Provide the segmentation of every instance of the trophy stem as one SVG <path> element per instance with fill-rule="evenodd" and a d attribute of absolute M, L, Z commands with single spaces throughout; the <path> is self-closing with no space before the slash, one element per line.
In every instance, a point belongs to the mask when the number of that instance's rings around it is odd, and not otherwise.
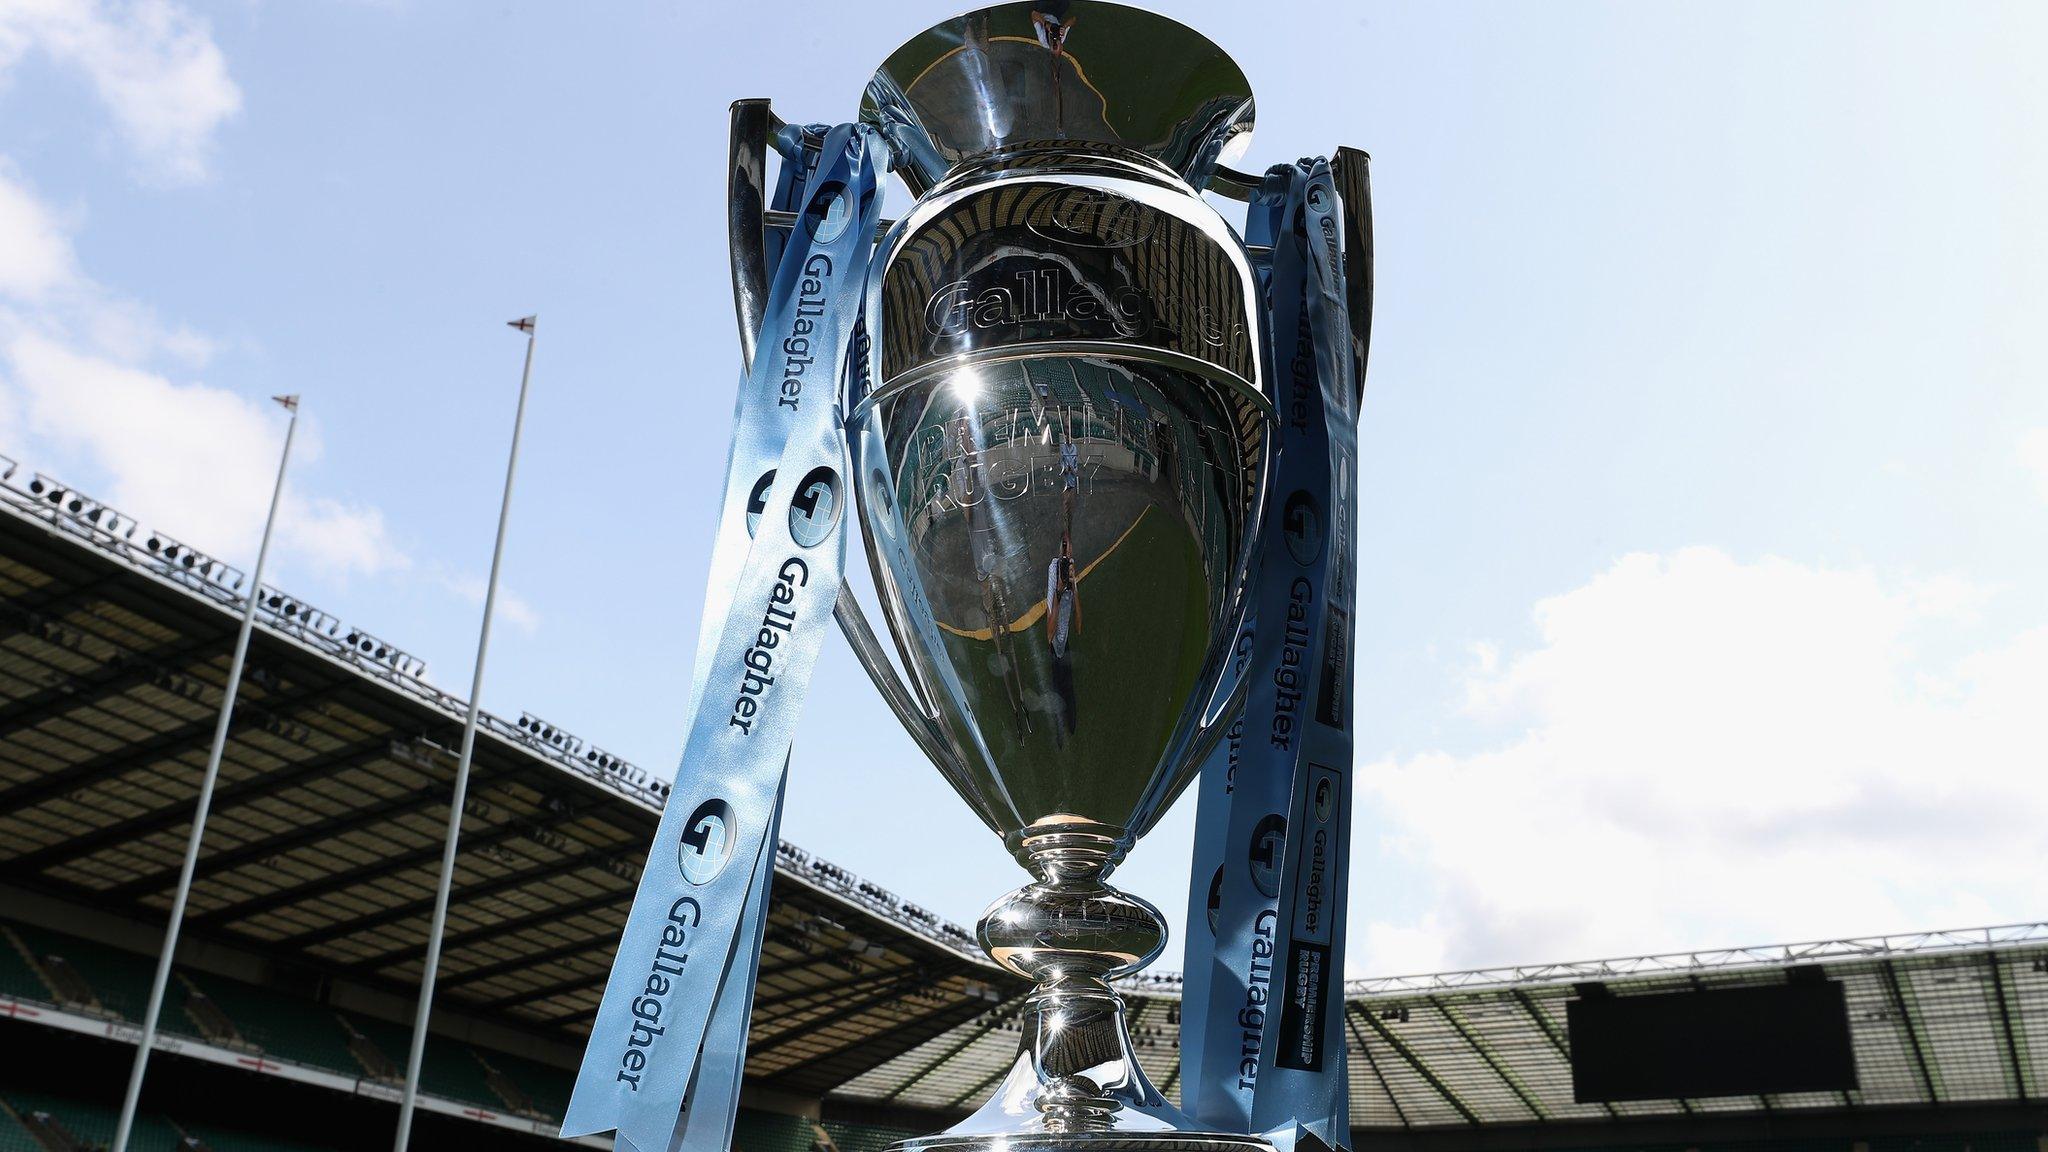
<path fill-rule="evenodd" d="M 1150 904 L 1109 887 L 1102 878 L 1119 854 L 1114 837 L 1068 824 L 1042 834 L 1024 834 L 1019 852 L 1038 879 L 992 905 L 978 927 L 981 945 L 998 964 L 1037 983 L 1021 1014 L 1023 1040 L 1017 1065 L 991 1105 L 1012 1112 L 1035 1111 L 1042 1132 L 1074 1134 L 1153 1126 L 1146 1120 L 1171 1116 L 1171 1109 L 1146 1079 L 1131 1050 L 1122 999 L 1108 981 L 1143 967 L 1163 949 L 1167 935 L 1163 918 Z"/>

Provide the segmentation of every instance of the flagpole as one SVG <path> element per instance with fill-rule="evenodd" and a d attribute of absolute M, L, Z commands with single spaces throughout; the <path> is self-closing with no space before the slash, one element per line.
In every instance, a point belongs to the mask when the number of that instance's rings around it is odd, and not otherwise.
<path fill-rule="evenodd" d="M 440 955 L 480 712 L 485 663 L 493 618 L 535 346 L 537 315 L 507 323 L 528 336 L 493 553 L 486 587 L 483 615 L 449 812 L 448 824 L 411 1040 L 407 1072 L 393 1152 L 407 1152 L 421 1073 L 429 1020 Z"/>
<path fill-rule="evenodd" d="M 118 1121 L 111 1152 L 126 1152 L 137 1110 L 199 855 L 261 595 L 263 575 L 275 525 L 299 414 L 298 395 L 272 397 L 291 413 L 257 557 L 229 667 L 216 726 L 198 794 L 179 879 L 142 1024 L 142 1031 Z"/>

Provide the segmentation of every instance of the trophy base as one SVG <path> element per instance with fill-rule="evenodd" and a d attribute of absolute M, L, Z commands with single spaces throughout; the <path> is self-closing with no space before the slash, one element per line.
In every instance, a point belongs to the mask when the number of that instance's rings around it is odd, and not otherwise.
<path fill-rule="evenodd" d="M 942 1133 L 891 1143 L 887 1152 L 1274 1152 L 1272 1145 L 1259 1137 L 1241 1134 L 1189 1131 L 1102 1131 L 1012 1133 Z"/>
<path fill-rule="evenodd" d="M 974 1113 L 944 1132 L 895 1142 L 889 1152 L 1275 1152 L 1272 1143 L 1256 1135 L 1208 1131 L 1167 1101 L 1150 1083 L 1131 1046 L 1122 998 L 1108 980 L 1141 967 L 1164 945 L 1165 927 L 1156 908 L 1107 886 L 1102 880 L 1118 845 L 1114 837 L 1079 820 L 1020 836 L 1022 853 L 1039 879 L 994 904 L 978 926 L 981 945 L 1000 966 L 1038 982 L 1015 1014 L 1021 1045 L 1003 1081 Z"/>

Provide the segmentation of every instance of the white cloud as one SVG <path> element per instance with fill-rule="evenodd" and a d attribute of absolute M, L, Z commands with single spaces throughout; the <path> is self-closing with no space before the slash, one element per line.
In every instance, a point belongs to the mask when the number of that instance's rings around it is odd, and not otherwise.
<path fill-rule="evenodd" d="M 1466 683 L 1469 712 L 1506 731 L 1499 745 L 1468 756 L 1435 751 L 1360 767 L 1365 832 L 1433 878 L 1433 919 L 1407 924 L 1368 920 L 1356 971 L 1410 970 L 1435 935 L 1447 965 L 1483 965 L 1937 927 L 2032 917 L 2048 904 L 2048 707 L 2048 627 L 2024 633 L 1952 662 L 1932 663 L 1915 646 L 1970 622 L 1983 594 L 1956 579 L 1914 583 L 1772 559 L 1744 564 L 1709 548 L 1628 557 L 1580 588 L 1538 604 L 1539 645 L 1478 664 Z"/>
<path fill-rule="evenodd" d="M 1412 925 L 1398 925 L 1382 921 L 1373 921 L 1366 924 L 1359 942 L 1368 963 L 1362 966 L 1354 960 L 1347 963 L 1348 975 L 1390 976 L 1439 973 L 1450 967 L 1446 960 L 1446 936 L 1439 916 L 1430 912 Z"/>
<path fill-rule="evenodd" d="M 0 156 L 0 434 L 7 448 L 74 484 L 95 477 L 92 495 L 229 562 L 245 567 L 254 555 L 271 492 L 282 423 L 267 403 L 201 383 L 177 383 L 150 366 L 158 358 L 193 367 L 212 357 L 212 341 L 188 329 L 167 327 L 149 307 L 107 292 L 79 269 L 66 225 Z M 312 496 L 288 484 L 279 520 L 278 550 L 332 578 L 404 570 L 410 562 L 392 540 L 380 510 L 325 496 Z M 320 455 L 317 435 L 303 425 L 296 463 L 309 464 Z M 20 15 L 8 8 L 0 18 L 0 33 Z M 0 34 L 0 63 L 8 44 Z"/>
<path fill-rule="evenodd" d="M 82 280 L 67 229 L 54 213 L 16 176 L 11 165 L 0 157 L 0 295 L 30 301 L 41 301 L 60 291 L 75 288 Z"/>
<path fill-rule="evenodd" d="M 539 613 L 533 606 L 501 583 L 497 595 L 496 612 L 524 633 L 531 634 L 538 628 L 540 621 Z M 470 604 L 481 607 L 486 591 L 486 582 L 481 576 L 461 575 L 443 571 L 436 576 L 443 586 Z"/>
<path fill-rule="evenodd" d="M 2043 500 L 2048 500 L 2048 428 L 2036 428 L 2024 433 L 2020 441 L 2018 454 L 2020 463 L 2033 478 L 2036 490 Z"/>
<path fill-rule="evenodd" d="M 148 306 L 109 292 L 86 275 L 78 263 L 71 238 L 73 220 L 51 208 L 5 156 L 0 156 L 0 340 L 25 331 L 42 333 L 123 362 L 141 362 L 160 355 L 189 366 L 204 365 L 214 353 L 213 341 L 187 328 L 166 326 Z"/>
<path fill-rule="evenodd" d="M 0 346 L 0 388 L 12 402 L 20 433 L 77 467 L 104 478 L 106 489 L 92 494 L 202 550 L 244 566 L 255 551 L 272 488 L 283 422 L 261 402 L 200 383 L 180 384 L 152 371 L 74 349 L 42 335 L 22 332 Z M 279 548 L 317 566 L 325 575 L 375 574 L 404 568 L 410 563 L 389 537 L 380 511 L 330 498 L 304 496 L 288 484 L 278 532 Z M 319 441 L 303 430 L 295 464 L 309 463 L 319 456 Z"/>
<path fill-rule="evenodd" d="M 153 175 L 179 183 L 203 179 L 212 136 L 221 123 L 238 112 L 243 98 L 205 21 L 170 0 L 133 0 L 129 3 L 103 3 L 98 0 L 7 0 L 0 4 L 0 71 L 34 51 L 82 72 L 124 136 Z"/>

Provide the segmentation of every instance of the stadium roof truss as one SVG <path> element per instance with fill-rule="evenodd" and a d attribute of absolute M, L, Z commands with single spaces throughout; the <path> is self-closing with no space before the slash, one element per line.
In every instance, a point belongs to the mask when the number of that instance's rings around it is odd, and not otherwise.
<path fill-rule="evenodd" d="M 202 557 L 189 567 L 156 536 L 113 533 L 85 514 L 104 507 L 54 484 L 39 493 L 0 485 L 0 881 L 152 924 L 168 913 L 242 597 L 236 573 Z M 189 909 L 186 932 L 323 975 L 410 997 L 417 987 L 445 829 L 463 704 L 420 679 L 410 664 L 350 641 L 366 635 L 267 587 Z M 592 1019 L 665 793 L 552 727 L 484 716 L 464 819 L 437 998 L 443 1007 L 577 1044 Z M 1022 986 L 984 961 L 965 931 L 784 843 L 758 983 L 749 1073 L 794 1091 L 821 1094 L 866 1070 L 878 1052 L 902 1051 L 950 1029 Z"/>
<path fill-rule="evenodd" d="M 2037 1104 L 2048 1087 L 2048 924 L 1358 981 L 1346 986 L 1353 1125 L 1364 1130 L 1420 1130 L 1978 1102 Z M 39 487 L 0 483 L 0 882 L 156 925 L 167 912 L 242 600 L 239 572 L 137 528 L 119 513 L 38 476 Z M 442 845 L 463 704 L 424 681 L 410 656 L 275 589 L 267 588 L 191 903 L 187 934 L 263 956 L 294 970 L 409 996 L 416 990 Z M 965 931 L 791 845 L 782 844 L 758 982 L 747 1074 L 754 1087 L 911 1113 L 954 1116 L 980 1101 L 1015 1060 L 1022 981 L 988 964 Z M 488 714 L 483 721 L 454 880 L 440 984 L 440 1007 L 574 1045 L 587 1033 L 665 793 L 641 772 L 528 715 L 513 723 Z M 1584 1104 L 1573 1099 L 1564 1006 L 1589 983 L 1618 995 L 1786 981 L 1791 970 L 1816 966 L 1845 987 L 1860 1087 L 1850 1092 Z M 1130 982 L 1130 1027 L 1141 1063 L 1170 1097 L 1179 1089 L 1178 986 L 1170 976 Z"/>

